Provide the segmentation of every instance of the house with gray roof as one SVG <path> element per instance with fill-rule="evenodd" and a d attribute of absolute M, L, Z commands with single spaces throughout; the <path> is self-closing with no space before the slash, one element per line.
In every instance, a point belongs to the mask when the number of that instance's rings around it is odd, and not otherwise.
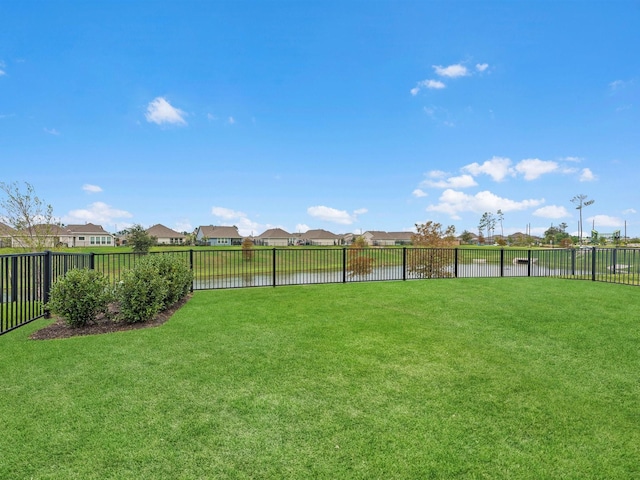
<path fill-rule="evenodd" d="M 321 229 L 315 229 L 313 230 L 308 230 L 307 232 L 300 234 L 299 241 L 306 245 L 323 246 L 333 246 L 341 244 L 342 237 L 338 235 L 328 231 Z"/>
<path fill-rule="evenodd" d="M 197 228 L 195 234 L 197 245 L 222 246 L 241 245 L 242 241 L 242 236 L 240 235 L 236 226 L 216 226 L 211 225 L 207 226 L 200 226 Z"/>
<path fill-rule="evenodd" d="M 186 236 L 185 235 L 167 227 L 161 224 L 156 224 L 146 230 L 147 234 L 151 236 L 156 238 L 156 243 L 160 245 L 182 245 L 185 241 Z"/>
<path fill-rule="evenodd" d="M 96 225 L 91 223 L 85 224 L 73 224 L 62 227 L 58 233 L 60 243 L 70 247 L 106 247 L 115 246 L 115 236 L 109 233 L 100 225 Z"/>
<path fill-rule="evenodd" d="M 273 228 L 267 230 L 255 238 L 254 240 L 257 245 L 280 247 L 285 247 L 294 244 L 294 236 L 291 234 L 280 228 Z"/>

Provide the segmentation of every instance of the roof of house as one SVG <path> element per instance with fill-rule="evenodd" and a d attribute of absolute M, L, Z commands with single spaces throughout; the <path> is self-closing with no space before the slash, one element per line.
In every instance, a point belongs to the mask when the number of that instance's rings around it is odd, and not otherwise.
<path fill-rule="evenodd" d="M 10 226 L 0 222 L 0 236 L 11 235 L 15 234 L 16 230 Z"/>
<path fill-rule="evenodd" d="M 185 235 L 169 228 L 161 224 L 156 224 L 146 230 L 147 234 L 154 237 L 159 238 L 185 238 Z"/>
<path fill-rule="evenodd" d="M 321 229 L 315 229 L 313 230 L 309 230 L 301 235 L 301 238 L 309 239 L 313 239 L 320 240 L 318 239 L 334 240 L 340 238 L 339 236 L 331 232 Z"/>
<path fill-rule="evenodd" d="M 273 228 L 267 230 L 255 238 L 267 239 L 280 238 L 291 238 L 292 236 L 291 234 L 280 228 Z"/>
<path fill-rule="evenodd" d="M 414 234 L 413 232 L 396 232 L 374 231 L 368 231 L 364 233 L 370 234 L 371 238 L 377 240 L 410 240 Z"/>
<path fill-rule="evenodd" d="M 211 225 L 209 226 L 200 226 L 199 229 L 203 237 L 210 238 L 242 238 L 238 231 L 237 226 L 215 226 Z"/>
<path fill-rule="evenodd" d="M 90 223 L 85 224 L 77 224 L 67 225 L 63 228 L 67 233 L 72 234 L 99 234 L 106 235 L 110 234 L 100 225 L 97 225 Z"/>

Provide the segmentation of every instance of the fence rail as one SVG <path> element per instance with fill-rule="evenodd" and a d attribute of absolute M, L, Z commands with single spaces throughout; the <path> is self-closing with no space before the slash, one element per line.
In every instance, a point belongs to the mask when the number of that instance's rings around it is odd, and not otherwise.
<path fill-rule="evenodd" d="M 640 250 L 627 248 L 608 249 L 604 248 L 560 249 L 535 250 L 531 249 L 470 249 L 462 248 L 440 249 L 413 247 L 392 247 L 346 248 L 302 248 L 186 250 L 155 252 L 151 254 L 180 256 L 194 273 L 193 290 L 198 290 L 308 284 L 403 280 L 432 278 L 497 277 L 557 277 L 636 285 L 640 285 Z M 115 284 L 121 280 L 124 273 L 134 267 L 143 255 L 126 252 L 81 254 L 49 252 L 26 254 L 0 255 L 0 335 L 47 315 L 46 305 L 48 301 L 51 285 L 68 271 L 75 268 L 88 268 L 100 271 Z"/>

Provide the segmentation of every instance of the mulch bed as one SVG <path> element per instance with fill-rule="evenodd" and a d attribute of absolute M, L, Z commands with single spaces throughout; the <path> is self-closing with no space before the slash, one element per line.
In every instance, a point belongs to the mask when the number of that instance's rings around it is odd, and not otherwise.
<path fill-rule="evenodd" d="M 36 340 L 42 340 L 68 338 L 78 336 L 94 335 L 147 328 L 156 327 L 163 324 L 178 310 L 188 301 L 191 295 L 188 296 L 174 304 L 174 305 L 158 314 L 152 319 L 146 322 L 130 323 L 119 321 L 114 321 L 112 317 L 102 316 L 92 321 L 81 327 L 70 327 L 63 319 L 59 318 L 49 325 L 33 333 L 30 338 Z"/>

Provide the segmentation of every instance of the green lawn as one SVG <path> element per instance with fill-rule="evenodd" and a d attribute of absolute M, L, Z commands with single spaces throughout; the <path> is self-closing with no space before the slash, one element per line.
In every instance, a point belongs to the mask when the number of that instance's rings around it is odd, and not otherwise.
<path fill-rule="evenodd" d="M 301 286 L 196 292 L 188 304 L 162 327 L 99 336 L 47 341 L 27 340 L 30 333 L 48 322 L 41 319 L 0 338 L 0 479 L 306 479 L 519 478 L 620 479 L 640 478 L 640 335 L 637 287 L 544 278 L 496 278 Z"/>

